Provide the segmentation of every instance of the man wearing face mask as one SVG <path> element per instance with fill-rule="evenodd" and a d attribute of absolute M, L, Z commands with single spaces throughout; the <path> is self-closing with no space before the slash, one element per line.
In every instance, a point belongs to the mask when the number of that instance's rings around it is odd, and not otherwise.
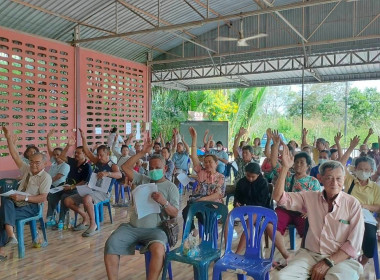
<path fill-rule="evenodd" d="M 318 165 L 312 168 L 310 172 L 310 176 L 312 176 L 316 178 L 319 173 L 319 169 L 320 165 L 321 165 L 325 162 L 331 159 L 331 154 L 329 150 L 321 150 L 319 154 L 319 158 Z"/>
<path fill-rule="evenodd" d="M 104 256 L 108 279 L 118 279 L 118 272 L 120 259 L 120 255 L 134 255 L 136 243 L 144 245 L 139 253 L 144 253 L 149 250 L 151 254 L 151 259 L 147 279 L 158 279 L 160 273 L 163 265 L 167 240 L 165 232 L 160 228 L 161 222 L 161 218 L 159 213 L 153 213 L 138 219 L 136 211 L 131 211 L 129 223 L 122 223 L 111 235 L 108 239 L 105 245 Z M 163 218 L 177 217 L 179 206 L 179 193 L 177 187 L 165 178 L 164 174 L 166 170 L 165 159 L 160 155 L 152 155 L 149 161 L 149 176 L 137 173 L 133 169 L 134 165 L 141 157 L 152 149 L 153 143 L 151 139 L 147 139 L 144 143 L 143 149 L 131 158 L 121 167 L 129 179 L 133 180 L 133 185 L 137 186 L 142 184 L 153 183 L 157 185 L 158 191 L 152 193 L 151 198 L 160 205 Z"/>
<path fill-rule="evenodd" d="M 210 147 L 206 147 L 206 154 L 209 154 L 214 155 L 217 157 L 218 161 L 217 168 L 217 172 L 224 174 L 225 168 L 228 163 L 228 156 L 226 152 L 224 151 L 222 142 L 221 141 L 217 141 L 219 142 L 216 142 L 216 149 L 210 149 Z"/>

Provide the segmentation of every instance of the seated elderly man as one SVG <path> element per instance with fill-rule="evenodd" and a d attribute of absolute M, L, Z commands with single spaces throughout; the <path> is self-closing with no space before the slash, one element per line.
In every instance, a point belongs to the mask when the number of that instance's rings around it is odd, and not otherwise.
<path fill-rule="evenodd" d="M 149 267 L 148 279 L 158 279 L 164 260 L 167 237 L 164 231 L 160 228 L 161 220 L 160 214 L 154 213 L 138 219 L 136 211 L 131 211 L 130 219 L 130 223 L 122 223 L 111 235 L 105 244 L 104 259 L 107 271 L 108 279 L 118 279 L 118 274 L 120 255 L 134 255 L 136 243 L 143 244 L 143 247 L 140 252 L 144 254 L 148 249 L 151 253 L 151 259 Z M 149 162 L 149 176 L 140 174 L 134 171 L 133 167 L 142 154 L 150 151 L 153 145 L 150 138 L 144 144 L 143 150 L 133 156 L 124 164 L 122 168 L 129 178 L 133 179 L 133 185 L 139 185 L 154 182 L 157 186 L 158 192 L 152 192 L 152 199 L 158 203 L 161 207 L 161 213 L 164 219 L 171 217 L 177 217 L 179 206 L 179 193 L 177 187 L 165 178 L 164 174 L 166 170 L 165 163 L 165 159 L 160 155 L 153 155 Z"/>
<path fill-rule="evenodd" d="M 89 237 L 97 233 L 98 233 L 97 227 L 95 221 L 94 205 L 108 198 L 110 194 L 94 190 L 91 194 L 86 195 L 83 197 L 78 194 L 75 194 L 65 199 L 64 202 L 65 206 L 80 214 L 83 219 L 82 223 L 75 227 L 74 230 L 77 231 L 87 229 L 82 234 L 83 237 Z M 85 138 L 84 132 L 80 129 L 84 152 L 89 159 L 94 165 L 94 172 L 99 180 L 104 177 L 108 177 L 116 179 L 120 179 L 122 176 L 118 166 L 110 160 L 110 152 L 107 146 L 102 145 L 97 148 L 97 157 L 90 151 Z M 84 206 L 84 212 L 79 206 L 82 202 Z M 88 215 L 87 218 L 86 211 Z"/>
<path fill-rule="evenodd" d="M 46 163 L 46 159 L 44 155 L 40 153 L 35 153 L 29 157 L 29 164 L 23 162 L 16 149 L 15 144 L 16 140 L 15 136 L 11 136 L 6 127 L 3 127 L 3 131 L 9 148 L 9 151 L 14 161 L 22 174 L 22 178 L 18 190 L 29 194 L 27 195 L 14 194 L 8 197 L 1 197 L 0 216 L 0 261 L 6 260 L 6 257 L 3 252 L 3 247 L 18 243 L 14 233 L 14 228 L 17 220 L 32 217 L 37 215 L 39 211 L 38 203 L 42 203 L 46 200 L 52 181 L 51 177 L 44 169 Z"/>
<path fill-rule="evenodd" d="M 327 161 L 320 166 L 320 179 L 324 186 L 324 192 L 300 192 L 296 193 L 284 191 L 285 181 L 288 171 L 294 164 L 293 156 L 289 152 L 288 146 L 284 146 L 282 161 L 282 168 L 274 189 L 273 198 L 281 206 L 293 211 L 307 211 L 309 226 L 305 240 L 305 248 L 301 248 L 284 269 L 274 272 L 271 278 L 275 280 L 312 279 L 323 279 L 327 280 L 338 279 L 350 280 L 358 279 L 363 270 L 362 265 L 354 259 L 359 255 L 364 231 L 363 217 L 360 204 L 357 199 L 343 192 L 345 169 L 341 163 L 336 161 Z"/>

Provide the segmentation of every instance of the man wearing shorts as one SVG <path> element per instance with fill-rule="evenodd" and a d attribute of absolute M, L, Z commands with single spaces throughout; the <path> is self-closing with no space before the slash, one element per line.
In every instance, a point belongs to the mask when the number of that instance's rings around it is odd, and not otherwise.
<path fill-rule="evenodd" d="M 144 253 L 149 250 L 151 254 L 151 260 L 149 265 L 148 280 L 158 279 L 163 266 L 167 237 L 164 231 L 160 228 L 161 222 L 160 214 L 156 213 L 150 214 L 139 219 L 136 210 L 134 200 L 133 202 L 133 209 L 130 215 L 130 222 L 121 224 L 110 236 L 105 245 L 104 258 L 108 279 L 118 279 L 118 274 L 120 255 L 134 255 L 136 243 L 143 245 L 139 253 Z M 123 164 L 122 168 L 128 178 L 133 180 L 133 185 L 139 185 L 149 183 L 156 183 L 158 191 L 151 194 L 152 199 L 160 205 L 163 218 L 177 217 L 179 206 L 179 195 L 178 188 L 164 177 L 166 169 L 165 159 L 160 155 L 152 155 L 149 161 L 149 177 L 133 170 L 135 163 L 144 155 L 152 149 L 153 144 L 150 138 L 145 141 L 143 149 Z"/>

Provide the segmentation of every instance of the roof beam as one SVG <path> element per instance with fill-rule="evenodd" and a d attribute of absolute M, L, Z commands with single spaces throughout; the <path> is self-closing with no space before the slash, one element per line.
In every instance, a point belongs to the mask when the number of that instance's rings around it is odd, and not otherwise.
<path fill-rule="evenodd" d="M 183 30 L 184 28 L 188 28 L 200 26 L 205 24 L 238 18 L 271 13 L 278 11 L 282 11 L 287 10 L 314 6 L 333 3 L 337 2 L 342 0 L 316 0 L 314 1 L 300 2 L 288 4 L 282 6 L 270 7 L 260 10 L 251 11 L 228 15 L 211 18 L 184 23 L 164 26 L 149 29 L 145 29 L 127 32 L 122 33 L 113 35 L 106 36 L 102 36 L 77 40 L 72 43 L 80 43 L 96 41 L 128 36 L 136 35 L 141 34 L 145 34 L 160 31 L 166 31 Z M 123 5 L 131 5 L 119 0 Z"/>
<path fill-rule="evenodd" d="M 213 55 L 214 58 L 219 57 L 231 57 L 236 55 L 240 55 L 256 53 L 260 53 L 268 51 L 275 51 L 303 47 L 299 44 L 294 44 L 290 45 L 286 45 L 270 47 L 257 49 L 253 49 L 239 52 L 231 53 L 230 52 L 226 53 L 221 53 Z M 343 43 L 355 41 L 366 40 L 380 39 L 380 34 L 372 35 L 356 37 L 350 37 L 330 40 L 316 41 L 310 41 L 304 44 L 306 47 L 313 46 L 324 45 L 328 44 Z M 179 62 L 208 59 L 210 56 L 198 56 L 196 57 L 190 57 L 174 59 L 162 60 L 153 61 L 148 63 L 148 65 L 165 64 Z"/>
<path fill-rule="evenodd" d="M 323 24 L 331 14 L 339 5 L 341 2 L 342 1 L 336 3 L 336 4 L 326 16 L 321 22 L 314 30 L 307 39 L 307 40 L 311 40 L 310 39 L 315 33 Z"/>
<path fill-rule="evenodd" d="M 171 23 L 150 13 L 133 5 L 126 2 L 127 1 L 118 0 L 118 2 L 124 6 L 129 9 L 132 9 L 145 15 L 166 25 L 167 26 L 159 26 L 154 29 L 157 29 L 163 28 L 169 26 L 170 26 L 173 24 Z M 185 30 L 183 29 L 185 28 L 181 28 L 176 30 L 180 30 L 184 33 L 193 38 L 196 38 L 197 36 Z M 126 36 L 128 35 L 124 35 L 122 36 Z"/>
<path fill-rule="evenodd" d="M 304 41 L 302 42 L 308 42 L 306 38 L 288 21 L 279 11 L 274 11 L 275 14 L 287 25 Z M 266 0 L 261 0 L 269 7 L 272 7 L 275 6 Z"/>
<path fill-rule="evenodd" d="M 350 51 L 335 53 L 312 54 L 308 57 L 301 55 L 291 57 L 269 58 L 271 59 L 249 61 L 243 62 L 227 63 L 219 65 L 217 69 L 214 64 L 210 65 L 189 67 L 164 70 L 157 70 L 152 72 L 152 83 L 161 82 L 174 82 L 190 80 L 192 81 L 205 79 L 225 77 L 241 84 L 252 82 L 245 77 L 256 74 L 285 73 L 299 72 L 304 68 L 306 71 L 306 65 L 315 69 L 323 69 L 352 66 L 375 65 L 380 65 L 380 48 L 375 49 Z M 322 82 L 322 78 L 313 71 L 308 71 L 308 76 Z M 361 67 L 357 67 L 357 71 L 361 71 Z M 326 76 L 322 77 L 324 81 Z"/>
<path fill-rule="evenodd" d="M 76 25 L 80 25 L 95 29 L 109 34 L 115 35 L 118 33 L 108 30 L 89 24 L 82 21 L 76 20 L 72 18 L 51 11 L 22 1 L 18 0 L 10 0 L 18 4 L 20 4 L 28 7 L 42 12 L 48 14 L 67 20 L 67 21 L 75 23 Z M 130 38 L 122 38 L 125 40 L 138 45 L 163 53 L 176 57 L 181 57 L 178 55 L 176 55 L 161 49 L 149 45 Z M 67 42 L 71 44 L 73 42 Z"/>
<path fill-rule="evenodd" d="M 366 25 L 356 36 L 357 37 L 362 33 L 374 22 L 380 17 L 380 13 Z"/>
<path fill-rule="evenodd" d="M 198 14 L 201 18 L 205 19 L 205 17 L 191 4 L 186 0 L 183 1 Z"/>

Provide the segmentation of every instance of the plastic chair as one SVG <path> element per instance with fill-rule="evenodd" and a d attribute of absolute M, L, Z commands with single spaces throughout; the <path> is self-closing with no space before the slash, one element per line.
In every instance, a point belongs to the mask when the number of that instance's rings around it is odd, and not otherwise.
<path fill-rule="evenodd" d="M 288 226 L 290 242 L 290 248 L 291 250 L 295 250 L 296 248 L 296 228 L 294 224 L 289 224 Z"/>
<path fill-rule="evenodd" d="M 166 280 L 166 274 L 170 261 L 176 261 L 193 265 L 194 273 L 194 279 L 199 280 L 208 280 L 208 269 L 211 262 L 220 258 L 221 251 L 220 248 L 215 248 L 214 241 L 215 235 L 214 231 L 218 231 L 217 223 L 218 219 L 222 222 L 222 226 L 221 243 L 222 241 L 224 226 L 228 211 L 227 207 L 224 204 L 215 202 L 202 201 L 194 203 L 190 206 L 186 222 L 185 229 L 183 233 L 182 242 L 179 248 L 174 249 L 166 254 L 162 275 L 162 280 Z M 195 257 L 191 257 L 183 255 L 183 248 L 184 242 L 188 237 L 190 233 L 192 220 L 196 213 L 201 213 L 203 220 L 203 234 L 199 236 L 203 239 L 199 245 L 199 255 Z"/>
<path fill-rule="evenodd" d="M 4 179 L 0 179 L 0 193 L 4 193 L 9 191 L 12 190 L 17 190 L 18 184 L 19 183 L 16 179 L 10 178 L 2 178 Z"/>
<path fill-rule="evenodd" d="M 127 191 L 128 195 L 128 199 L 131 200 L 131 190 L 130 186 L 124 186 L 124 185 L 120 183 L 116 180 L 114 185 L 115 187 L 115 202 L 118 203 L 119 203 L 119 199 L 121 196 L 121 198 L 124 202 L 125 198 L 125 188 Z"/>
<path fill-rule="evenodd" d="M 151 255 L 150 251 L 146 251 L 148 252 L 144 253 L 145 262 L 146 278 L 148 278 L 149 268 L 150 261 L 151 257 Z M 168 268 L 169 279 L 172 280 L 173 280 L 172 270 L 171 265 L 171 263 L 169 263 Z M 137 244 L 135 248 L 136 250 L 140 250 L 143 246 L 142 244 Z M 166 247 L 166 252 L 168 253 L 170 250 L 169 244 L 167 242 Z"/>
<path fill-rule="evenodd" d="M 26 223 L 29 223 L 31 233 L 32 237 L 32 240 L 35 240 L 37 236 L 37 228 L 36 223 L 37 219 L 40 222 L 40 226 L 43 234 L 44 240 L 40 247 L 44 247 L 48 245 L 48 244 L 45 225 L 43 218 L 43 204 L 39 204 L 39 212 L 37 216 L 19 220 L 16 221 L 16 228 L 18 243 L 18 256 L 20 259 L 25 257 L 24 233 L 24 227 Z"/>
<path fill-rule="evenodd" d="M 112 212 L 110 199 L 109 198 L 96 204 L 94 204 L 94 208 L 95 220 L 97 226 L 97 230 L 100 230 L 100 223 L 104 221 L 104 211 L 103 207 L 106 206 L 108 207 L 109 216 L 110 218 L 111 224 L 113 223 Z M 78 213 L 75 213 L 75 219 L 74 226 L 76 226 Z"/>
<path fill-rule="evenodd" d="M 228 232 L 225 255 L 215 263 L 213 273 L 213 280 L 219 280 L 223 271 L 226 271 L 238 274 L 238 279 L 246 279 L 246 275 L 253 277 L 256 280 L 264 279 L 269 280 L 269 274 L 272 264 L 275 247 L 275 242 L 272 242 L 271 250 L 269 258 L 262 258 L 262 248 L 261 244 L 263 235 L 269 223 L 273 224 L 273 229 L 272 240 L 275 240 L 275 235 L 277 227 L 277 214 L 272 210 L 267 208 L 255 206 L 241 206 L 233 209 L 230 213 L 228 221 Z M 237 218 L 243 221 L 248 216 L 247 223 L 241 222 L 246 239 L 246 250 L 244 255 L 240 255 L 233 253 L 231 249 L 233 241 L 234 220 Z"/>
<path fill-rule="evenodd" d="M 376 240 L 374 248 L 374 254 L 373 258 L 375 271 L 376 279 L 380 279 L 380 274 L 379 261 L 378 248 L 378 244 L 377 240 Z M 377 236 L 376 237 L 377 239 Z"/>

